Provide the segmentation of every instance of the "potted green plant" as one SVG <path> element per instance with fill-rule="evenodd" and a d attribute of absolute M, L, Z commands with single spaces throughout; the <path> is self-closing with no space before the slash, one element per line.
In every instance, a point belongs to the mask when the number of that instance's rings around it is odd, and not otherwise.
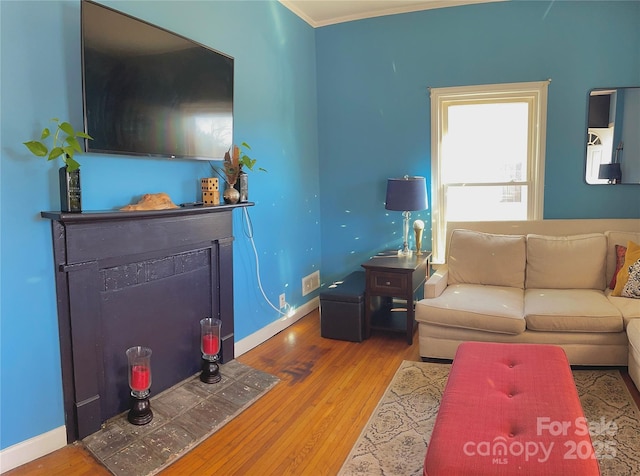
<path fill-rule="evenodd" d="M 83 152 L 78 138 L 93 140 L 91 136 L 81 131 L 76 131 L 68 121 L 61 122 L 57 117 L 51 120 L 57 125 L 53 137 L 49 128 L 45 127 L 40 136 L 40 140 L 32 140 L 23 143 L 31 153 L 38 157 L 46 157 L 49 161 L 61 157 L 65 165 L 59 169 L 60 185 L 61 211 L 76 212 L 81 212 L 80 165 L 74 158 L 75 152 Z M 43 142 L 52 137 L 51 149 Z"/>
<path fill-rule="evenodd" d="M 242 142 L 240 147 L 235 146 L 239 149 L 239 164 L 240 172 L 242 172 L 244 166 L 245 167 L 252 172 L 256 163 L 258 159 L 253 159 L 246 154 L 242 149 L 243 148 L 248 149 L 246 150 L 251 150 L 251 148 L 246 142 Z M 259 166 L 257 170 L 266 172 L 266 169 Z"/>
<path fill-rule="evenodd" d="M 213 170 L 224 179 L 227 184 L 223 196 L 226 203 L 231 203 L 246 202 L 248 199 L 248 177 L 243 168 L 253 172 L 257 160 L 250 157 L 245 151 L 252 149 L 246 142 L 242 142 L 240 146 L 234 145 L 225 153 L 222 170 L 212 165 Z M 266 168 L 258 167 L 257 170 L 266 172 Z"/>
<path fill-rule="evenodd" d="M 69 122 L 62 122 L 56 117 L 51 120 L 56 123 L 56 129 L 53 138 L 51 151 L 43 141 L 52 136 L 49 128 L 45 127 L 42 132 L 39 140 L 32 140 L 23 143 L 33 155 L 40 157 L 48 156 L 48 160 L 53 160 L 61 156 L 69 172 L 73 172 L 81 166 L 74 158 L 75 152 L 82 152 L 78 138 L 93 140 L 91 136 L 81 131 L 76 131 Z"/>

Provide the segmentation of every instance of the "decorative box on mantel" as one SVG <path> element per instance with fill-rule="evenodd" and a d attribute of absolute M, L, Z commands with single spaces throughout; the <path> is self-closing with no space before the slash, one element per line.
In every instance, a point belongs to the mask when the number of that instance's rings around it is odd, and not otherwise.
<path fill-rule="evenodd" d="M 222 319 L 220 360 L 227 362 L 234 358 L 233 269 L 232 246 L 232 210 L 236 208 L 255 205 L 249 202 L 243 204 L 129 212 L 115 211 L 74 213 L 42 212 L 41 216 L 52 220 L 52 228 L 67 437 L 69 442 L 86 437 L 98 430 L 107 419 L 126 410 L 130 401 L 125 352 L 130 346 L 141 345 L 154 349 L 154 374 L 152 392 L 156 394 L 197 373 L 200 368 L 200 320 L 206 316 Z"/>

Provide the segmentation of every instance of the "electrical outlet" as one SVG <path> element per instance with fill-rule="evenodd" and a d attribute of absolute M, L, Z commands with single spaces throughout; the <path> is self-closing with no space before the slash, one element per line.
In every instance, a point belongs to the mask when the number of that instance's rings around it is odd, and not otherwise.
<path fill-rule="evenodd" d="M 317 289 L 320 287 L 320 275 L 319 271 L 316 271 L 302 278 L 302 295 L 304 296 Z"/>
<path fill-rule="evenodd" d="M 281 293 L 279 297 L 279 306 L 281 309 L 285 307 L 286 307 L 286 298 L 285 293 Z"/>

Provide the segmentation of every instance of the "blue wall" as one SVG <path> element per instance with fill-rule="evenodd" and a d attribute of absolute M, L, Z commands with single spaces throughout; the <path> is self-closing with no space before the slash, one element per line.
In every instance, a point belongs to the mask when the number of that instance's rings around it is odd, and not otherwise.
<path fill-rule="evenodd" d="M 424 175 L 430 184 L 431 139 L 430 100 L 427 88 L 553 79 L 549 86 L 544 211 L 545 218 L 640 217 L 640 187 L 631 185 L 611 187 L 586 185 L 584 178 L 587 91 L 593 87 L 640 86 L 640 2 L 519 1 L 456 7 L 363 20 L 320 28 L 316 34 L 317 48 L 320 180 L 321 184 L 322 270 L 325 280 L 357 267 L 374 251 L 400 244 L 401 214 L 384 210 L 386 178 L 406 175 Z M 430 211 L 411 214 L 430 223 Z M 422 240 L 430 244 L 430 226 Z"/>
<path fill-rule="evenodd" d="M 0 422 L 1 449 L 64 424 L 50 222 L 39 217 L 40 210 L 59 210 L 56 175 L 59 164 L 32 157 L 21 142 L 36 137 L 52 116 L 70 120 L 77 128 L 82 122 L 80 51 L 80 3 L 76 1 L 0 2 L 1 28 L 1 232 L 1 381 Z M 265 291 L 277 308 L 279 294 L 285 291 L 289 304 L 299 307 L 318 293 L 302 297 L 300 278 L 320 268 L 319 190 L 317 151 L 315 44 L 313 29 L 277 2 L 107 1 L 103 3 L 229 54 L 235 58 L 235 139 L 252 144 L 252 155 L 269 172 L 250 175 L 250 199 L 257 204 L 250 209 Z M 166 191 L 176 203 L 199 200 L 199 178 L 212 175 L 207 162 L 158 160 L 87 154 L 76 156 L 82 165 L 84 210 L 114 209 L 137 200 L 142 193 Z M 242 212 L 237 209 L 234 213 L 234 254 L 236 339 L 241 339 L 281 317 L 264 301 L 256 284 L 254 253 L 244 232 Z"/>
<path fill-rule="evenodd" d="M 400 244 L 400 213 L 384 211 L 385 178 L 407 174 L 430 176 L 430 106 L 427 87 L 553 79 L 549 89 L 545 217 L 640 217 L 639 187 L 592 187 L 583 183 L 587 91 L 592 87 L 640 85 L 640 4 L 636 2 L 509 2 L 444 9 L 358 21 L 313 30 L 276 1 L 111 1 L 105 3 L 236 57 L 235 137 L 248 142 L 267 173 L 251 175 L 252 217 L 265 291 L 274 303 L 283 291 L 292 305 L 301 305 L 312 296 L 301 297 L 301 277 L 320 268 L 325 283 L 355 268 L 374 251 Z M 0 233 L 1 356 L 0 445 L 1 449 L 64 424 L 49 221 L 39 218 L 40 210 L 58 209 L 56 166 L 29 156 L 21 142 L 37 135 L 50 117 L 59 116 L 80 125 L 82 119 L 78 1 L 0 2 L 1 58 Z M 177 203 L 198 199 L 198 178 L 209 175 L 208 164 L 82 154 L 84 209 L 109 209 L 128 204 L 144 192 L 167 191 Z M 253 252 L 243 230 L 242 213 L 236 210 L 234 228 L 236 335 L 240 340 L 280 317 L 261 298 L 255 275 Z M 39 367 L 37 383 L 32 378 L 34 349 Z M 429 222 L 430 211 L 413 214 Z M 36 408 L 27 415 L 15 409 Z"/>

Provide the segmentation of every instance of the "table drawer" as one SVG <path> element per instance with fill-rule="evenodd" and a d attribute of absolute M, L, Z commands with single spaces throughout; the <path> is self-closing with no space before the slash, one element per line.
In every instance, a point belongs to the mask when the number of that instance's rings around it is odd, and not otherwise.
<path fill-rule="evenodd" d="M 370 291 L 374 294 L 378 293 L 382 294 L 395 295 L 401 296 L 406 294 L 409 288 L 409 283 L 410 275 L 406 274 L 379 272 L 380 271 L 372 271 L 369 280 Z"/>

